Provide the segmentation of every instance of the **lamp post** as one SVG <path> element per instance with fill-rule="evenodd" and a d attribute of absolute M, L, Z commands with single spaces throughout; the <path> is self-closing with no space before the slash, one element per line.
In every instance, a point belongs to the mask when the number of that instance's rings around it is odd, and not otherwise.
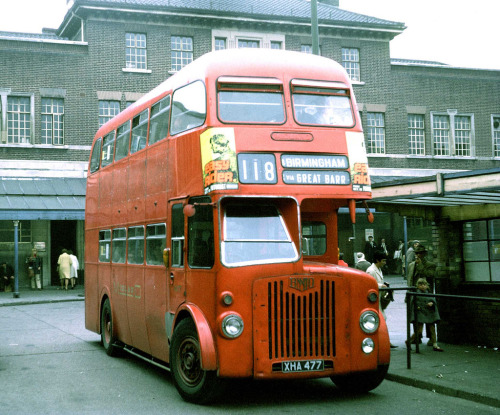
<path fill-rule="evenodd" d="M 319 55 L 319 34 L 318 25 L 317 4 L 317 0 L 310 0 L 311 2 L 311 24 L 312 46 L 312 53 L 315 55 Z"/>
<path fill-rule="evenodd" d="M 15 298 L 19 298 L 19 286 L 18 273 L 19 269 L 18 262 L 18 237 L 19 223 L 18 219 L 13 221 L 14 225 L 14 284 L 13 297 Z"/>

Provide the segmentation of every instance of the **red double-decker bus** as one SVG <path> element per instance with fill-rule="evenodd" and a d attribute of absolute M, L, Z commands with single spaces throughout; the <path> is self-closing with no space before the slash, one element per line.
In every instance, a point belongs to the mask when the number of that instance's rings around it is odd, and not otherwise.
<path fill-rule="evenodd" d="M 338 265 L 337 215 L 340 208 L 348 205 L 353 215 L 356 202 L 371 198 L 371 193 L 364 139 L 352 87 L 343 67 L 329 59 L 287 51 L 245 49 L 210 52 L 188 65 L 100 128 L 94 138 L 88 173 L 85 231 L 85 296 L 86 328 L 101 334 L 103 346 L 110 356 L 122 349 L 170 370 L 179 393 L 188 401 L 202 403 L 215 398 L 228 378 L 285 379 L 330 377 L 340 387 L 364 392 L 378 386 L 387 372 L 390 359 L 389 333 L 379 310 L 377 283 L 370 275 Z"/>

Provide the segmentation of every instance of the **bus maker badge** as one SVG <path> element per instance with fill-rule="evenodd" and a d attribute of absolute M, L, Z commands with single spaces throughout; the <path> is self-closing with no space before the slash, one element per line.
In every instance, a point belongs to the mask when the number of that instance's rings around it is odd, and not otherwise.
<path fill-rule="evenodd" d="M 207 195 L 210 191 L 221 190 L 238 189 L 238 179 L 236 155 L 234 129 L 232 128 L 213 128 L 206 131 L 200 135 L 201 154 L 202 166 L 202 172 L 204 183 L 204 191 Z"/>

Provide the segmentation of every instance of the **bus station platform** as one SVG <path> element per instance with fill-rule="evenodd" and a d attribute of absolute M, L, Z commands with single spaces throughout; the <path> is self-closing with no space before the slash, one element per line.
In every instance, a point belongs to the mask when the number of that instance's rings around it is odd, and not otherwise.
<path fill-rule="evenodd" d="M 445 352 L 435 352 L 432 347 L 426 345 L 428 339 L 424 337 L 418 355 L 415 351 L 415 345 L 412 345 L 411 360 L 411 369 L 407 368 L 407 352 L 405 344 L 406 334 L 406 306 L 404 302 L 404 291 L 394 291 L 394 300 L 386 310 L 388 326 L 392 344 L 397 345 L 396 349 L 391 349 L 391 362 L 386 381 L 392 381 L 446 395 L 464 399 L 495 407 L 500 408 L 500 386 L 497 381 L 500 377 L 500 348 L 487 348 L 479 344 L 475 345 L 452 345 L 439 342 L 439 326 L 438 330 L 438 344 Z M 55 303 L 71 301 L 84 301 L 84 290 L 82 286 L 78 286 L 73 290 L 62 290 L 51 286 L 39 291 L 20 290 L 18 299 L 14 297 L 12 292 L 0 292 L 0 307 L 7 306 L 21 306 L 44 303 Z M 402 277 L 389 275 L 384 278 L 394 288 L 405 287 L 406 283 Z"/>

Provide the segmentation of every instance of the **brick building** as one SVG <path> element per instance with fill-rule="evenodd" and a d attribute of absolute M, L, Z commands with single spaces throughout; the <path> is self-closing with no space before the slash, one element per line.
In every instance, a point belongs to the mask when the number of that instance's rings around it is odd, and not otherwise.
<path fill-rule="evenodd" d="M 68 0 L 68 12 L 57 29 L 45 29 L 42 34 L 0 33 L 0 178 L 0 260 L 13 258 L 12 230 L 17 219 L 21 229 L 19 264 L 20 286 L 28 286 L 24 260 L 37 241 L 44 261 L 44 285 L 57 283 L 55 263 L 62 247 L 70 248 L 83 258 L 84 185 L 91 140 L 100 125 L 189 62 L 210 51 L 225 48 L 249 47 L 272 48 L 311 52 L 311 4 L 305 0 L 278 1 L 242 0 Z M 439 173 L 498 168 L 500 164 L 500 70 L 484 70 L 452 67 L 444 63 L 390 59 L 389 42 L 406 29 L 404 24 L 342 10 L 338 0 L 318 0 L 319 54 L 341 62 L 352 79 L 363 122 L 371 172 L 374 183 L 405 177 L 423 177 Z M 364 245 L 365 228 L 372 228 L 376 239 L 385 238 L 392 247 L 403 234 L 403 219 L 395 213 L 377 212 L 377 221 L 372 225 L 361 220 L 356 224 L 355 239 L 348 242 L 353 231 L 346 214 L 340 224 L 340 243 L 348 259 Z M 409 236 L 427 241 L 432 248 L 432 221 L 415 217 L 408 218 Z M 491 284 L 500 280 L 498 272 L 489 280 Z"/>

